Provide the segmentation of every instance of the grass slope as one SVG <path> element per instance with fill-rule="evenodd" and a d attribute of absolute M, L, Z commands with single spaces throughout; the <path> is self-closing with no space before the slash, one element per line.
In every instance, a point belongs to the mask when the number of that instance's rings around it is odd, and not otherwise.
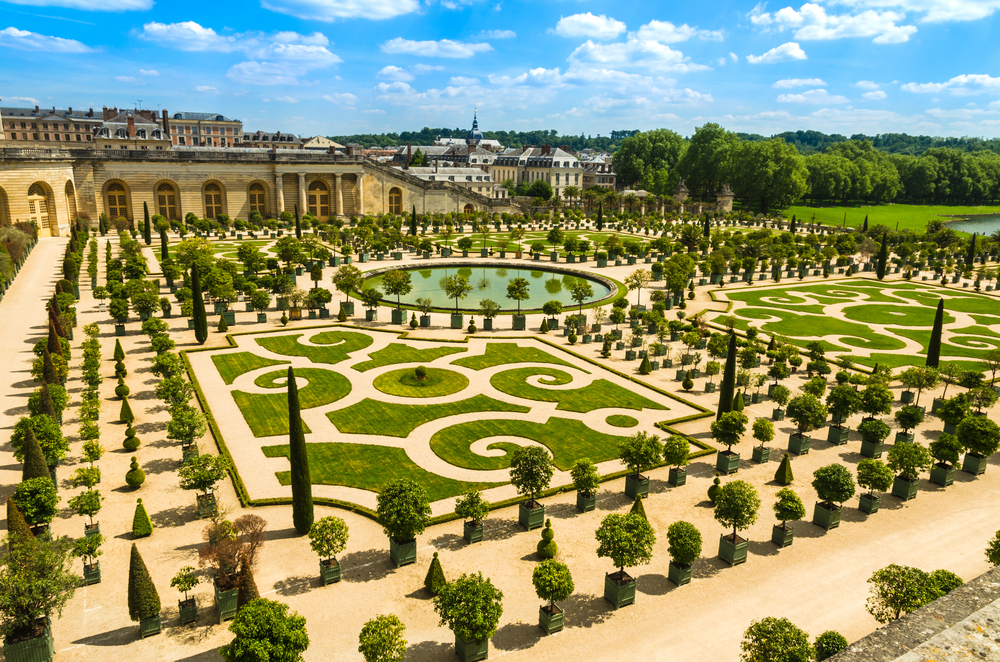
<path fill-rule="evenodd" d="M 392 371 L 379 376 L 374 380 L 373 385 L 376 389 L 386 394 L 404 397 L 422 398 L 439 397 L 453 394 L 464 390 L 469 384 L 468 378 L 457 372 L 445 369 L 429 367 L 424 380 L 418 380 L 415 375 L 414 368 L 405 368 Z"/>
<path fill-rule="evenodd" d="M 280 393 L 268 394 L 247 393 L 238 390 L 231 393 L 256 438 L 289 433 L 286 376 L 288 371 L 282 370 L 268 373 L 257 378 L 254 383 L 259 387 L 281 389 Z M 335 402 L 349 394 L 351 390 L 350 381 L 342 375 L 329 370 L 317 368 L 300 368 L 296 370 L 296 377 L 308 380 L 308 385 L 299 388 L 300 405 L 302 409 L 314 408 Z M 305 433 L 309 431 L 303 422 Z"/>
<path fill-rule="evenodd" d="M 319 333 L 311 337 L 310 341 L 317 345 L 329 345 L 322 347 L 309 346 L 299 343 L 298 339 L 304 335 L 300 333 L 296 334 L 255 338 L 256 342 L 265 349 L 275 353 L 287 356 L 305 357 L 310 359 L 313 363 L 335 364 L 347 359 L 353 352 L 364 349 L 373 343 L 373 339 L 366 334 L 343 331 L 329 331 Z"/>
<path fill-rule="evenodd" d="M 212 360 L 224 381 L 228 385 L 233 383 L 237 377 L 257 369 L 270 366 L 286 364 L 291 362 L 271 359 L 259 356 L 249 351 L 243 352 L 213 355 Z"/>
<path fill-rule="evenodd" d="M 429 363 L 441 357 L 456 353 L 466 352 L 468 348 L 460 347 L 434 347 L 423 349 L 417 349 L 401 343 L 393 343 L 382 349 L 369 354 L 371 360 L 353 365 L 354 369 L 361 372 L 384 366 L 409 363 Z"/>
<path fill-rule="evenodd" d="M 843 223 L 846 214 L 846 224 L 851 227 L 863 225 L 866 214 L 869 219 L 869 228 L 878 223 L 895 230 L 898 224 L 899 230 L 908 229 L 924 231 L 928 222 L 932 220 L 947 220 L 947 216 L 961 216 L 981 214 L 1000 214 L 1000 206 L 947 206 L 892 204 L 890 205 L 868 206 L 857 205 L 822 207 L 792 206 L 783 211 L 785 217 L 790 220 L 793 214 L 801 221 L 810 222 L 814 214 L 817 222 L 839 226 Z"/>
<path fill-rule="evenodd" d="M 340 432 L 345 433 L 380 435 L 403 438 L 407 437 L 413 430 L 427 422 L 450 416 L 468 413 L 487 412 L 504 412 L 527 413 L 530 408 L 499 401 L 481 394 L 468 399 L 445 404 L 427 405 L 410 405 L 392 404 L 370 399 L 366 399 L 349 407 L 328 413 L 328 416 Z"/>
<path fill-rule="evenodd" d="M 501 365 L 524 363 L 547 363 L 575 367 L 570 363 L 535 347 L 528 347 L 520 346 L 514 343 L 489 342 L 486 347 L 485 353 L 481 355 L 464 357 L 451 362 L 451 364 L 475 370 L 481 370 Z"/>
<path fill-rule="evenodd" d="M 585 413 L 598 409 L 611 407 L 637 410 L 648 409 L 666 410 L 664 406 L 604 379 L 599 379 L 584 387 L 570 390 L 541 388 L 526 383 L 527 378 L 536 375 L 547 375 L 549 379 L 542 378 L 542 383 L 561 385 L 571 383 L 572 377 L 563 371 L 554 368 L 536 367 L 528 367 L 504 371 L 493 376 L 490 381 L 491 385 L 502 393 L 531 400 L 545 402 L 558 402 L 557 410 Z"/>

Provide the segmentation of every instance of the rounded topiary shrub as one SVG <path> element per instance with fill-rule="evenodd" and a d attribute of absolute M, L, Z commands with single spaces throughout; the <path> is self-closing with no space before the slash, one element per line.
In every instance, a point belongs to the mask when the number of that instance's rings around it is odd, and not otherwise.
<path fill-rule="evenodd" d="M 115 395 L 120 398 L 124 398 L 129 395 L 130 389 L 128 385 L 124 383 L 124 379 L 119 377 L 118 383 L 114 390 Z"/>
<path fill-rule="evenodd" d="M 145 474 L 142 469 L 138 466 L 137 458 L 133 456 L 131 459 L 130 468 L 125 477 L 127 483 L 130 487 L 137 488 L 143 484 L 145 480 Z"/>
<path fill-rule="evenodd" d="M 415 376 L 417 380 L 424 380 L 427 375 L 427 368 L 421 365 L 416 367 L 414 371 Z"/>
<path fill-rule="evenodd" d="M 716 497 L 721 487 L 720 483 L 720 479 L 718 475 L 714 479 L 713 483 L 708 489 L 708 497 L 710 501 L 714 504 L 716 501 Z"/>
<path fill-rule="evenodd" d="M 670 525 L 667 534 L 669 543 L 668 552 L 675 564 L 689 567 L 699 556 L 702 548 L 702 538 L 699 531 L 693 524 L 683 521 L 679 521 Z"/>
<path fill-rule="evenodd" d="M 133 452 L 139 448 L 141 444 L 140 440 L 136 435 L 136 430 L 131 426 L 126 429 L 125 438 L 123 442 L 123 446 L 127 451 Z"/>
<path fill-rule="evenodd" d="M 551 520 L 547 519 L 544 527 L 541 533 L 541 539 L 538 544 L 536 550 L 538 555 L 545 559 L 549 559 L 554 558 L 558 550 L 557 545 L 554 541 L 554 532 L 551 527 Z"/>
<path fill-rule="evenodd" d="M 823 633 L 816 638 L 814 646 L 817 662 L 821 662 L 831 657 L 847 647 L 849 642 L 840 633 L 831 630 Z"/>

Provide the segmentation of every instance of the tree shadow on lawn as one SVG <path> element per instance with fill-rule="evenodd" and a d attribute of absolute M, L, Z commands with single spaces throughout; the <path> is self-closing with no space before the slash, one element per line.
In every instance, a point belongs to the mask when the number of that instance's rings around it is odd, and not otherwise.
<path fill-rule="evenodd" d="M 648 595 L 661 596 L 667 594 L 678 587 L 666 577 L 661 574 L 646 574 L 636 577 L 636 590 L 640 593 Z"/>
<path fill-rule="evenodd" d="M 274 588 L 277 594 L 285 597 L 305 594 L 316 587 L 322 586 L 322 578 L 318 576 L 304 575 L 299 575 L 286 578 L 275 583 Z"/>
<path fill-rule="evenodd" d="M 198 518 L 196 505 L 190 504 L 186 505 L 165 509 L 150 515 L 150 518 L 155 528 L 160 528 L 182 526 Z"/>
<path fill-rule="evenodd" d="M 342 570 L 342 580 L 351 582 L 360 583 L 379 580 L 388 576 L 395 570 L 394 565 L 390 559 L 388 549 L 371 549 L 347 554 L 340 558 Z"/>
<path fill-rule="evenodd" d="M 543 633 L 537 624 L 527 623 L 509 623 L 497 630 L 491 640 L 494 648 L 498 650 L 512 651 L 529 647 L 538 642 L 541 638 Z"/>
<path fill-rule="evenodd" d="M 453 644 L 449 642 L 431 641 L 424 641 L 413 645 L 407 645 L 405 658 L 409 662 L 438 662 L 456 657 Z"/>

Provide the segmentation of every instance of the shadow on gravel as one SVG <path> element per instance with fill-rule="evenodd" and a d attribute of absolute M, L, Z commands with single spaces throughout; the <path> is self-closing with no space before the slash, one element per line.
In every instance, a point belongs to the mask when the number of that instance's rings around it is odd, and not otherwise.
<path fill-rule="evenodd" d="M 612 616 L 615 610 L 603 597 L 590 594 L 575 593 L 558 605 L 565 611 L 565 628 L 585 627 L 589 628 L 603 622 Z"/>
<path fill-rule="evenodd" d="M 388 549 L 379 549 L 354 552 L 345 555 L 339 559 L 342 567 L 342 577 L 344 581 L 355 582 L 364 582 L 382 579 L 388 576 L 394 569 L 393 564 L 390 559 Z"/>
<path fill-rule="evenodd" d="M 139 638 L 138 626 L 134 625 L 129 625 L 107 632 L 101 633 L 86 637 L 73 641 L 74 644 L 90 646 L 124 646 L 132 643 Z"/>
<path fill-rule="evenodd" d="M 677 588 L 667 577 L 661 574 L 645 574 L 637 577 L 636 591 L 643 594 L 659 596 L 664 595 Z"/>
<path fill-rule="evenodd" d="M 193 504 L 192 504 L 165 509 L 150 515 L 151 520 L 155 528 L 174 527 L 182 526 L 194 520 L 198 519 L 197 514 L 197 507 Z"/>
<path fill-rule="evenodd" d="M 308 592 L 314 588 L 322 585 L 322 579 L 318 576 L 298 575 L 281 580 L 273 585 L 277 594 L 283 596 L 291 596 L 300 595 Z"/>
<path fill-rule="evenodd" d="M 406 660 L 409 662 L 437 662 L 455 657 L 454 647 L 452 643 L 446 643 L 435 641 L 425 641 L 412 645 L 408 645 L 406 649 Z"/>
<path fill-rule="evenodd" d="M 492 638 L 492 644 L 495 649 L 510 651 L 526 648 L 532 646 L 542 637 L 543 633 L 537 624 L 527 623 L 510 623 L 498 629 Z"/>
<path fill-rule="evenodd" d="M 171 458 L 158 458 L 139 465 L 147 475 L 164 473 L 177 470 L 181 466 L 181 462 L 180 458 L 175 459 Z"/>

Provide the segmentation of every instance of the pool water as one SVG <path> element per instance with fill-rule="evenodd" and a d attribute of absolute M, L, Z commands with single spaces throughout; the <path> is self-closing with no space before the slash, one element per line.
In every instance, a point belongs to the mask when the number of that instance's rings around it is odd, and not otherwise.
<path fill-rule="evenodd" d="M 988 215 L 953 221 L 947 223 L 947 227 L 954 230 L 988 236 L 1000 229 L 1000 215 Z"/>
<path fill-rule="evenodd" d="M 466 310 L 477 310 L 482 299 L 491 299 L 508 311 L 517 309 L 517 302 L 506 298 L 508 284 L 516 278 L 524 278 L 529 281 L 529 298 L 521 302 L 521 310 L 540 309 L 547 301 L 558 300 L 567 309 L 578 305 L 571 297 L 570 286 L 579 281 L 586 281 L 591 285 L 594 294 L 586 303 L 604 298 L 612 293 L 610 288 L 599 281 L 568 273 L 533 269 L 494 267 L 453 267 L 442 267 L 406 269 L 411 275 L 412 292 L 400 299 L 404 303 L 414 305 L 417 298 L 429 298 L 435 308 L 455 308 L 455 300 L 447 298 L 443 284 L 445 278 L 456 274 L 465 276 L 469 280 L 472 290 L 467 297 L 459 302 L 459 307 Z M 381 289 L 382 275 L 377 275 L 365 281 L 364 287 L 377 287 Z M 395 303 L 395 297 L 385 296 L 386 302 Z"/>

